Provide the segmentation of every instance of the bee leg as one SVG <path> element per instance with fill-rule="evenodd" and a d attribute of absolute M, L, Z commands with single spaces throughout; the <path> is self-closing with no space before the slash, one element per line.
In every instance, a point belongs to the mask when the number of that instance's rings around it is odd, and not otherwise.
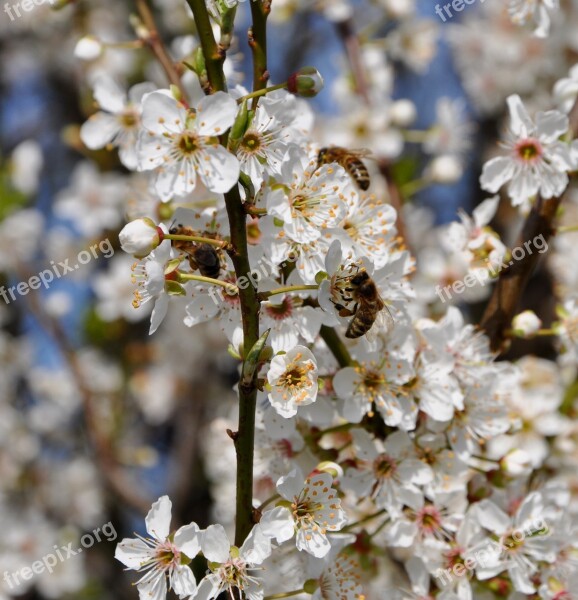
<path fill-rule="evenodd" d="M 188 257 L 188 261 L 190 266 L 193 271 L 200 270 L 198 265 L 194 259 L 190 254 Z"/>

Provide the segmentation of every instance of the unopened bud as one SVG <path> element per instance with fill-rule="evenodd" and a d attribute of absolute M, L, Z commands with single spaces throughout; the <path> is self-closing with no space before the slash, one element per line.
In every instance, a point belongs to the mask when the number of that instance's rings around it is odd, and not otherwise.
<path fill-rule="evenodd" d="M 529 474 L 532 470 L 532 464 L 530 456 L 524 450 L 518 449 L 513 449 L 500 460 L 500 466 L 503 472 L 510 476 L 517 477 Z"/>
<path fill-rule="evenodd" d="M 323 78 L 319 72 L 315 67 L 304 67 L 289 77 L 287 83 L 287 88 L 289 92 L 295 95 L 303 97 L 313 97 L 319 94 L 322 90 L 324 86 L 324 82 Z"/>
<path fill-rule="evenodd" d="M 433 183 L 444 184 L 451 184 L 456 182 L 462 177 L 463 171 L 462 165 L 456 157 L 448 155 L 444 155 L 434 158 L 429 166 L 428 171 L 429 178 Z"/>
<path fill-rule="evenodd" d="M 411 100 L 403 99 L 394 102 L 390 109 L 390 117 L 392 124 L 401 127 L 406 127 L 412 124 L 415 120 L 417 116 L 417 111 L 414 103 Z"/>
<path fill-rule="evenodd" d="M 542 321 L 538 318 L 534 312 L 530 310 L 527 310 L 515 316 L 512 322 L 512 327 L 514 335 L 521 338 L 531 338 L 539 331 L 542 325 Z"/>
<path fill-rule="evenodd" d="M 330 461 L 323 461 L 316 466 L 315 472 L 325 472 L 331 475 L 334 479 L 338 478 L 343 477 L 343 471 L 342 467 L 338 464 L 334 462 Z"/>
<path fill-rule="evenodd" d="M 103 54 L 104 50 L 103 44 L 94 36 L 85 36 L 78 41 L 75 47 L 74 53 L 75 57 L 81 60 L 90 61 L 95 60 Z"/>
<path fill-rule="evenodd" d="M 144 258 L 160 245 L 164 234 L 161 229 L 150 218 L 141 218 L 127 224 L 122 230 L 119 235 L 119 239 L 123 250 L 137 258 Z"/>

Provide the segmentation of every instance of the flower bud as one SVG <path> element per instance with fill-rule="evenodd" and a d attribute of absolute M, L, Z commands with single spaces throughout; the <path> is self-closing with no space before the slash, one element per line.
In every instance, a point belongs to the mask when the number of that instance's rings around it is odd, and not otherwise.
<path fill-rule="evenodd" d="M 453 156 L 448 155 L 444 155 L 434 158 L 428 167 L 428 175 L 433 183 L 444 184 L 451 184 L 457 182 L 461 177 L 463 173 L 462 167 L 458 159 Z"/>
<path fill-rule="evenodd" d="M 406 127 L 412 124 L 415 120 L 417 116 L 417 111 L 414 103 L 411 100 L 403 99 L 394 102 L 390 108 L 390 117 L 392 124 L 401 127 Z"/>
<path fill-rule="evenodd" d="M 527 475 L 532 471 L 532 464 L 530 456 L 524 450 L 518 449 L 513 449 L 500 460 L 500 467 L 505 474 L 516 477 Z"/>
<path fill-rule="evenodd" d="M 515 316 L 512 322 L 512 327 L 514 335 L 521 338 L 531 338 L 539 331 L 542 325 L 542 321 L 538 318 L 534 312 L 530 310 L 527 310 Z"/>
<path fill-rule="evenodd" d="M 311 595 L 315 593 L 318 590 L 319 586 L 319 581 L 315 579 L 309 579 L 304 583 L 303 590 L 306 594 L 310 594 Z"/>
<path fill-rule="evenodd" d="M 129 254 L 131 254 L 137 258 L 144 258 L 159 246 L 164 236 L 163 232 L 150 218 L 141 218 L 127 224 L 122 230 L 119 235 L 119 239 L 123 250 Z"/>
<path fill-rule="evenodd" d="M 324 86 L 324 82 L 323 78 L 319 72 L 315 67 L 304 67 L 289 77 L 287 83 L 287 88 L 289 92 L 295 95 L 305 97 L 313 97 L 320 93 Z"/>
<path fill-rule="evenodd" d="M 87 61 L 95 60 L 103 54 L 104 48 L 101 42 L 95 36 L 85 36 L 78 41 L 75 47 L 74 54 L 76 58 Z"/>
<path fill-rule="evenodd" d="M 334 479 L 336 478 L 343 477 L 343 471 L 342 467 L 338 464 L 334 462 L 330 461 L 323 461 L 316 466 L 315 472 L 325 472 L 330 474 Z"/>

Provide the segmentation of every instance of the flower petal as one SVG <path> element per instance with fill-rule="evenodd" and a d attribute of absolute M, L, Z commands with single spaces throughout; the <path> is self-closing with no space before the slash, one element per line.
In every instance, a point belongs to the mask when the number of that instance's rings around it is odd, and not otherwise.
<path fill-rule="evenodd" d="M 229 557 L 230 551 L 230 542 L 223 526 L 219 524 L 208 526 L 208 528 L 202 533 L 202 539 L 201 544 L 203 553 L 207 560 L 213 562 L 222 563 L 226 562 Z"/>
<path fill-rule="evenodd" d="M 236 101 L 229 95 L 224 92 L 220 91 L 208 96 L 204 97 L 199 104 L 195 126 L 197 131 L 200 135 L 209 137 L 222 135 L 233 125 L 238 109 Z"/>
<path fill-rule="evenodd" d="M 165 495 L 158 499 L 152 506 L 145 519 L 146 527 L 147 531 L 151 536 L 160 541 L 164 541 L 169 537 L 170 529 L 172 503 L 168 496 Z"/>
<path fill-rule="evenodd" d="M 221 146 L 211 146 L 204 149 L 200 163 L 200 167 L 198 172 L 201 179 L 208 190 L 217 193 L 226 193 L 237 183 L 240 173 L 240 166 L 237 158 Z"/>

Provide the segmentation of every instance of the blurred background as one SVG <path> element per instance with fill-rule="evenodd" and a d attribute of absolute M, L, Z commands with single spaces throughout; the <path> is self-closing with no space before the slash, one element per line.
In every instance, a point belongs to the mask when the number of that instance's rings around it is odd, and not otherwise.
<path fill-rule="evenodd" d="M 166 88 L 168 83 L 149 50 L 135 42 L 135 6 L 128 0 L 47 1 L 27 10 L 11 0 L 0 11 L 0 354 L 0 598 L 121 599 L 138 595 L 114 555 L 116 540 L 143 530 L 143 516 L 157 496 L 168 492 L 173 502 L 173 527 L 194 520 L 202 527 L 213 521 L 231 524 L 234 506 L 234 452 L 224 430 L 234 426 L 237 364 L 228 354 L 226 341 L 216 323 L 183 329 L 181 311 L 173 310 L 155 335 L 148 337 L 150 307 L 133 308 L 132 258 L 120 251 L 117 234 L 128 219 L 144 215 L 170 217 L 172 208 L 152 197 L 142 176 L 125 170 L 115 151 L 91 151 L 80 141 L 80 126 L 97 108 L 92 94 L 94 81 L 105 73 L 125 89 L 144 80 Z M 270 80 L 277 84 L 302 65 L 314 64 L 325 76 L 326 90 L 311 102 L 317 143 L 370 149 L 377 159 L 369 164 L 377 179 L 375 194 L 399 205 L 410 247 L 423 267 L 414 284 L 435 303 L 434 286 L 457 279 L 468 267 L 443 246 L 444 224 L 455 219 L 459 208 L 470 211 L 484 198 L 477 183 L 481 164 L 495 149 L 495 137 L 502 128 L 505 99 L 510 93 L 532 94 L 533 109 L 544 107 L 554 81 L 566 75 L 578 52 L 578 11 L 557 26 L 557 34 L 542 40 L 510 23 L 501 0 L 487 0 L 442 23 L 429 0 L 380 0 L 349 3 L 275 0 L 270 23 Z M 183 0 L 151 0 L 151 6 L 161 37 L 176 62 L 188 58 L 197 46 L 192 20 Z M 226 60 L 229 85 L 250 85 L 250 54 L 247 49 L 248 3 L 240 3 L 237 37 Z M 361 102 L 345 44 L 344 23 L 358 33 L 369 86 L 369 102 Z M 17 582 L 11 575 L 69 544 L 84 551 Z M 547 320 L 553 308 L 542 303 L 550 278 L 539 272 L 541 295 L 526 302 Z M 477 315 L 489 292 L 481 288 L 464 299 Z M 495 225 L 500 231 L 515 225 L 518 217 L 504 208 Z M 192 94 L 201 94 L 193 73 L 185 72 L 182 78 Z M 553 350 L 542 341 L 536 351 L 546 356 Z"/>

